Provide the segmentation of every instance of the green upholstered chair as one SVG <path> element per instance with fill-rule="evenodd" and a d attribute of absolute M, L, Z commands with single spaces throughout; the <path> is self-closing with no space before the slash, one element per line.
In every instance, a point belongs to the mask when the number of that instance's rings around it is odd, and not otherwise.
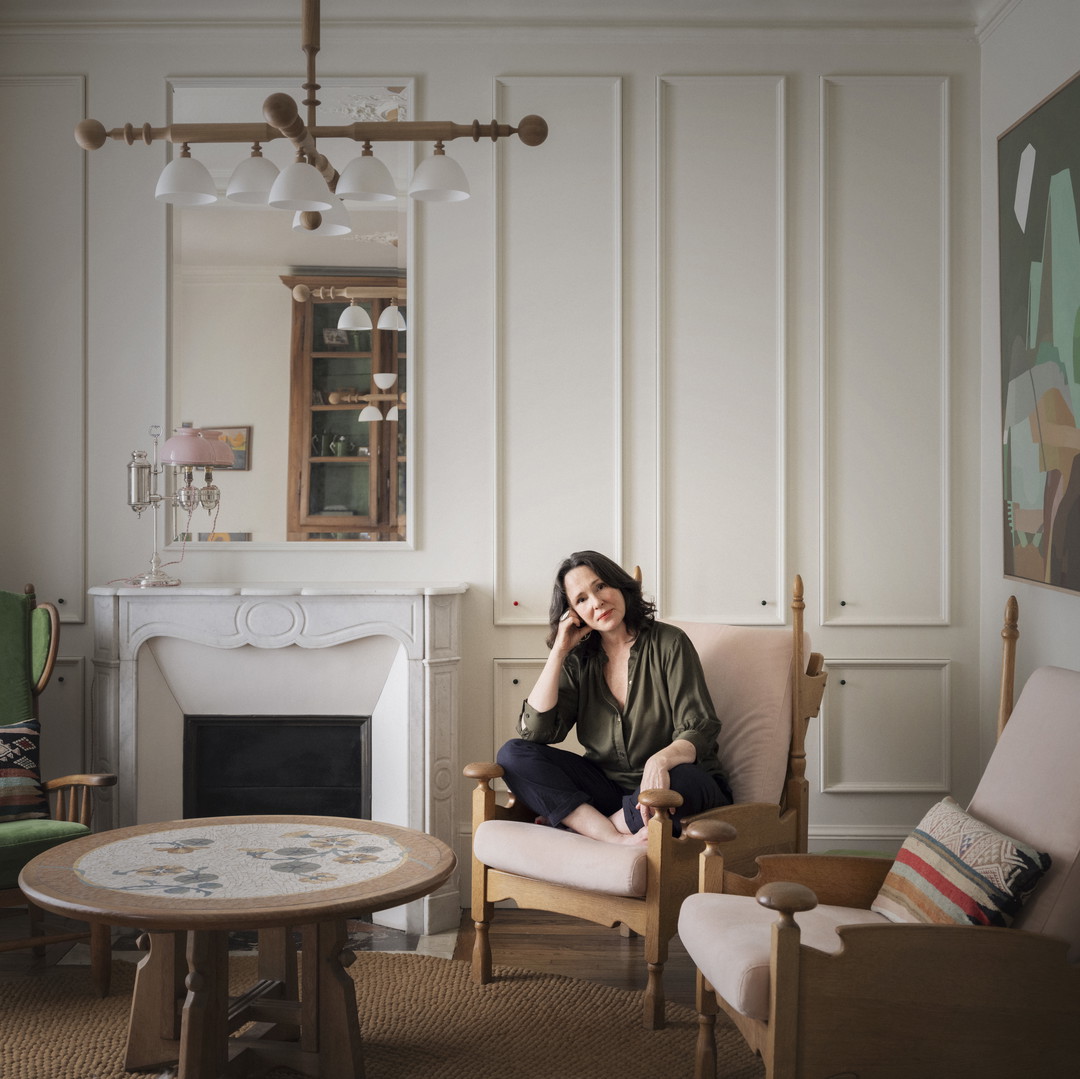
<path fill-rule="evenodd" d="M 17 885 L 21 868 L 39 853 L 90 831 L 91 788 L 116 784 L 116 775 L 71 775 L 44 782 L 40 780 L 38 698 L 50 679 L 57 655 L 59 624 L 56 608 L 50 603 L 37 604 L 33 586 L 28 584 L 23 594 L 0 592 L 0 908 L 28 908 L 30 936 L 0 940 L 0 951 L 29 948 L 43 956 L 47 945 L 90 938 L 92 981 L 102 997 L 107 993 L 111 968 L 109 926 L 96 926 L 80 931 L 46 924 L 41 910 L 28 902 Z"/>

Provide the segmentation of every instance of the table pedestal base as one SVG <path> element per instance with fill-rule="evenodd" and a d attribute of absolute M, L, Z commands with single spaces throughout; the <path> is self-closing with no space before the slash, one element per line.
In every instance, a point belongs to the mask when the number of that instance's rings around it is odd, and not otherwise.
<path fill-rule="evenodd" d="M 320 1079 L 363 1079 L 364 1073 L 355 987 L 345 968 L 354 957 L 344 950 L 347 937 L 343 918 L 301 927 L 302 965 L 298 977 L 296 953 L 288 927 L 259 932 L 258 981 L 241 996 L 230 999 L 228 992 L 228 933 L 222 929 L 148 933 L 148 951 L 137 968 L 124 1067 L 130 1071 L 153 1070 L 179 1062 L 179 1079 L 218 1079 L 233 1072 L 243 1074 L 258 1056 L 266 1067 L 280 1063 Z M 245 1024 L 253 1024 L 242 1035 L 230 1036 Z"/>

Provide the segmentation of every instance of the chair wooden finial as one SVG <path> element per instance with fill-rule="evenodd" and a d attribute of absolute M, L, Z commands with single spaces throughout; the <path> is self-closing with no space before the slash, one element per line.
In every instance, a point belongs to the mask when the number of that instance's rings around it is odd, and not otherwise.
<path fill-rule="evenodd" d="M 1015 595 L 1009 597 L 1005 605 L 1004 622 L 1001 635 L 1003 641 L 1001 683 L 997 729 L 997 737 L 1000 738 L 1013 709 L 1014 697 L 1016 642 L 1019 636 L 1018 623 L 1018 603 Z"/>

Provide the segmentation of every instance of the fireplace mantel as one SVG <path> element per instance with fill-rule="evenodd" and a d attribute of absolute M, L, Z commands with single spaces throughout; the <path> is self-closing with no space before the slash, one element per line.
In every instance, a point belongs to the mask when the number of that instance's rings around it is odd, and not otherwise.
<path fill-rule="evenodd" d="M 459 583 L 419 584 L 186 584 L 162 590 L 106 586 L 90 588 L 94 633 L 94 669 L 91 767 L 120 777 L 114 799 L 103 806 L 102 819 L 116 826 L 138 823 L 139 745 L 153 723 L 172 722 L 140 710 L 140 654 L 147 643 L 160 638 L 175 638 L 215 650 L 231 650 L 249 646 L 259 650 L 301 649 L 290 657 L 317 670 L 326 650 L 370 637 L 387 637 L 397 642 L 404 665 L 401 713 L 393 736 L 403 744 L 402 759 L 408 762 L 406 782 L 390 821 L 430 833 L 452 846 L 455 827 L 454 792 L 458 785 L 457 732 L 461 598 L 467 587 Z M 457 925 L 460 912 L 457 881 L 453 878 L 434 895 L 409 907 L 408 929 L 432 933 Z M 303 683 L 304 711 L 318 710 L 319 676 Z"/>

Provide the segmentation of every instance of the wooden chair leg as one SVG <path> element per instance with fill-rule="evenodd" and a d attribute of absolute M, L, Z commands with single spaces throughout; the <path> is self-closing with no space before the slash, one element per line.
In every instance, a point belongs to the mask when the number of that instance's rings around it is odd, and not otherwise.
<path fill-rule="evenodd" d="M 91 954 L 90 965 L 92 982 L 98 995 L 102 997 L 108 996 L 111 980 L 111 927 L 102 923 L 93 923 L 90 928 L 90 950 Z"/>
<path fill-rule="evenodd" d="M 471 969 L 472 980 L 478 984 L 488 984 L 492 978 L 492 964 L 489 935 L 489 924 L 488 920 L 474 921 L 474 939 L 472 952 Z"/>
<path fill-rule="evenodd" d="M 655 1030 L 662 1029 L 666 1026 L 665 1007 L 665 997 L 663 985 L 663 962 L 648 963 L 648 977 L 644 1002 L 643 1024 L 646 1029 Z"/>
<path fill-rule="evenodd" d="M 718 1008 L 714 992 L 698 971 L 696 978 L 696 992 L 698 1013 L 698 1027 L 695 1051 L 695 1062 L 694 1079 L 716 1079 L 715 1025 Z"/>

